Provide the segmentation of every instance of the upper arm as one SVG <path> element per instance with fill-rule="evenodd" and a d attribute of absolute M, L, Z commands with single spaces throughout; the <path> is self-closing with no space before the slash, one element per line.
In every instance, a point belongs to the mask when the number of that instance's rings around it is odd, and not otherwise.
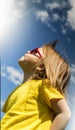
<path fill-rule="evenodd" d="M 62 99 L 53 99 L 49 102 L 51 102 L 51 106 L 52 110 L 56 113 L 54 114 L 65 113 L 70 113 L 70 110 L 68 105 L 65 99 L 63 98 L 64 99 L 60 98 Z"/>

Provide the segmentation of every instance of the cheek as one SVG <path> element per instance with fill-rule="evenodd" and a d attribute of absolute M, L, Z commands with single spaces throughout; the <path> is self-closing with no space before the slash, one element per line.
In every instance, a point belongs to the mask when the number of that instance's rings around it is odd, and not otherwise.
<path fill-rule="evenodd" d="M 29 61 L 32 62 L 30 61 L 34 62 L 35 61 L 36 62 L 40 59 L 38 57 L 32 54 L 26 54 L 25 56 L 25 60 Z"/>
<path fill-rule="evenodd" d="M 38 58 L 31 58 L 33 57 L 29 58 L 29 63 L 33 64 L 37 64 L 38 62 Z"/>
<path fill-rule="evenodd" d="M 39 59 L 39 58 L 33 55 L 26 55 L 24 56 L 23 56 L 19 59 L 19 63 L 22 64 L 28 63 L 29 64 L 34 65 L 38 63 Z"/>
<path fill-rule="evenodd" d="M 32 57 L 29 57 L 29 62 L 28 60 L 29 64 L 35 65 L 39 62 L 39 58 L 34 56 L 30 56 Z"/>

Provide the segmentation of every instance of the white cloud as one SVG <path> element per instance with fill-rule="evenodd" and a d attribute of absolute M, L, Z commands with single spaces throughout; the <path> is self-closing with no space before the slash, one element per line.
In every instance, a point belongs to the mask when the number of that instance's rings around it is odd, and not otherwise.
<path fill-rule="evenodd" d="M 60 20 L 60 16 L 58 14 L 54 13 L 52 16 L 52 20 L 55 21 Z"/>
<path fill-rule="evenodd" d="M 66 32 L 66 27 L 65 29 L 63 25 L 61 25 L 62 32 L 65 36 Z"/>
<path fill-rule="evenodd" d="M 66 34 L 66 30 L 67 31 L 65 28 L 67 28 L 67 30 L 70 26 L 72 30 L 75 30 L 75 0 L 69 0 L 68 2 L 62 1 L 57 1 L 53 2 L 55 1 L 47 3 L 46 4 L 45 6 L 47 10 L 48 8 L 51 12 L 53 16 L 53 20 L 52 18 L 53 21 L 56 20 L 54 21 L 59 20 L 62 22 L 63 19 L 60 19 L 60 16 L 55 14 L 54 12 L 54 8 L 55 9 L 61 10 L 62 8 L 63 12 L 64 10 L 67 15 L 68 16 L 64 18 L 66 19 L 64 19 L 67 25 L 66 27 L 64 28 L 62 28 L 62 33 L 65 34 Z M 70 6 L 71 8 L 67 10 L 66 9 L 65 11 L 66 7 Z"/>
<path fill-rule="evenodd" d="M 71 71 L 74 75 L 75 73 L 75 65 L 73 63 L 71 66 Z"/>
<path fill-rule="evenodd" d="M 71 66 L 71 81 L 74 85 L 75 83 L 75 65 L 73 63 Z"/>
<path fill-rule="evenodd" d="M 73 63 L 70 68 L 71 72 L 70 82 L 69 82 L 68 95 L 68 104 L 69 104 L 72 111 L 73 111 L 73 108 L 75 111 L 75 65 Z"/>
<path fill-rule="evenodd" d="M 75 64 L 72 64 L 71 67 L 71 76 L 69 90 L 69 104 L 72 112 L 72 116 L 70 126 L 69 128 L 71 129 L 73 127 L 74 130 L 75 128 Z"/>
<path fill-rule="evenodd" d="M 55 32 L 57 30 L 52 26 L 51 26 L 50 22 L 50 18 L 48 12 L 45 10 L 37 10 L 39 11 L 35 11 L 36 18 L 39 20 L 43 23 L 44 23 Z"/>
<path fill-rule="evenodd" d="M 71 121 L 70 126 L 70 130 L 73 128 L 73 130 L 75 130 L 75 107 L 73 110 Z"/>
<path fill-rule="evenodd" d="M 63 10 L 65 9 L 63 8 L 66 8 L 68 4 L 64 1 L 54 1 L 52 2 L 46 3 L 45 8 L 46 6 L 46 9 L 50 11 L 51 14 L 49 16 L 50 21 L 55 22 L 57 22 L 59 20 L 61 22 L 61 28 L 62 34 L 64 34 L 65 35 L 67 31 L 67 26 L 64 24 L 62 24 L 64 22 L 65 23 L 66 19 L 65 15 L 61 15 L 61 17 L 59 13 L 54 12 L 54 9 Z"/>
<path fill-rule="evenodd" d="M 26 5 L 27 0 L 20 0 L 15 2 L 15 0 L 14 1 L 14 5 L 15 3 L 14 9 L 15 9 L 13 13 L 13 14 L 16 19 L 16 20 L 22 18 L 23 17 L 25 13 Z"/>
<path fill-rule="evenodd" d="M 1 76 L 6 78 L 12 82 L 16 85 L 20 84 L 22 82 L 23 78 L 23 74 L 17 69 L 11 66 L 6 66 L 8 67 L 3 67 L 1 74 Z"/>
<path fill-rule="evenodd" d="M 54 2 L 52 3 L 48 3 L 46 4 L 46 8 L 50 9 L 51 10 L 58 8 L 60 8 L 60 4 L 58 2 Z"/>
<path fill-rule="evenodd" d="M 2 77 L 6 77 L 6 74 L 3 72 L 1 72 L 1 75 Z"/>
<path fill-rule="evenodd" d="M 37 4 L 41 3 L 41 0 L 32 0 L 33 3 L 39 3 Z"/>
<path fill-rule="evenodd" d="M 6 73 L 4 72 L 5 68 L 4 66 L 2 67 L 1 68 L 1 75 L 2 77 L 6 77 Z"/>
<path fill-rule="evenodd" d="M 49 19 L 49 15 L 47 11 L 45 10 L 40 10 L 35 12 L 37 19 L 39 19 L 44 23 L 46 23 Z"/>
<path fill-rule="evenodd" d="M 75 29 L 75 17 L 74 13 L 75 11 L 75 7 L 74 0 L 70 1 L 72 0 L 69 0 L 69 2 L 61 1 L 57 0 L 59 1 L 45 2 L 44 8 L 45 6 L 45 9 L 41 10 L 36 11 L 38 10 L 36 10 L 34 11 L 37 19 L 38 19 L 43 23 L 45 24 L 53 30 L 51 31 L 56 31 L 55 27 L 52 26 L 52 22 L 57 22 L 59 20 L 61 23 L 61 30 L 63 35 L 64 33 L 64 36 L 67 32 L 70 26 L 71 26 L 72 29 Z M 60 17 L 60 13 L 53 11 L 56 9 L 60 10 L 58 11 L 62 10 L 62 14 Z M 42 0 L 33 0 L 33 2 L 37 3 L 41 3 Z M 68 8 L 69 4 L 70 4 L 72 8 L 68 10 Z M 67 13 L 67 18 L 66 16 Z"/>
<path fill-rule="evenodd" d="M 69 5 L 70 3 L 71 8 L 67 13 L 67 21 L 72 29 L 75 30 L 75 0 L 69 0 Z"/>
<path fill-rule="evenodd" d="M 46 3 L 45 7 L 48 9 L 52 10 L 57 9 L 61 9 L 66 7 L 67 5 L 68 4 L 64 1 L 56 2 L 57 1 L 54 2 Z"/>

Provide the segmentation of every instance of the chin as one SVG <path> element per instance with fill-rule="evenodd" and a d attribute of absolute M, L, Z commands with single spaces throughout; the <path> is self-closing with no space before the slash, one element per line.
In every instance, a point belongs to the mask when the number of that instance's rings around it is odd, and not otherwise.
<path fill-rule="evenodd" d="M 17 61 L 24 61 L 24 56 L 23 56 Z"/>
<path fill-rule="evenodd" d="M 24 57 L 21 57 L 18 61 L 19 64 L 24 62 Z"/>

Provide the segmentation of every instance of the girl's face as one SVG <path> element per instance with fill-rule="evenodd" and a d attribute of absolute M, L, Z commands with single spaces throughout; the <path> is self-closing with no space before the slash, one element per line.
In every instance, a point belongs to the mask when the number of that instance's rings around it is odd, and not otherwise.
<path fill-rule="evenodd" d="M 38 62 L 39 59 L 43 57 L 43 49 L 41 48 L 35 48 L 34 50 L 28 51 L 27 50 L 27 54 L 26 52 L 19 60 L 19 64 L 21 65 L 22 64 L 28 64 L 26 63 L 34 65 Z"/>

